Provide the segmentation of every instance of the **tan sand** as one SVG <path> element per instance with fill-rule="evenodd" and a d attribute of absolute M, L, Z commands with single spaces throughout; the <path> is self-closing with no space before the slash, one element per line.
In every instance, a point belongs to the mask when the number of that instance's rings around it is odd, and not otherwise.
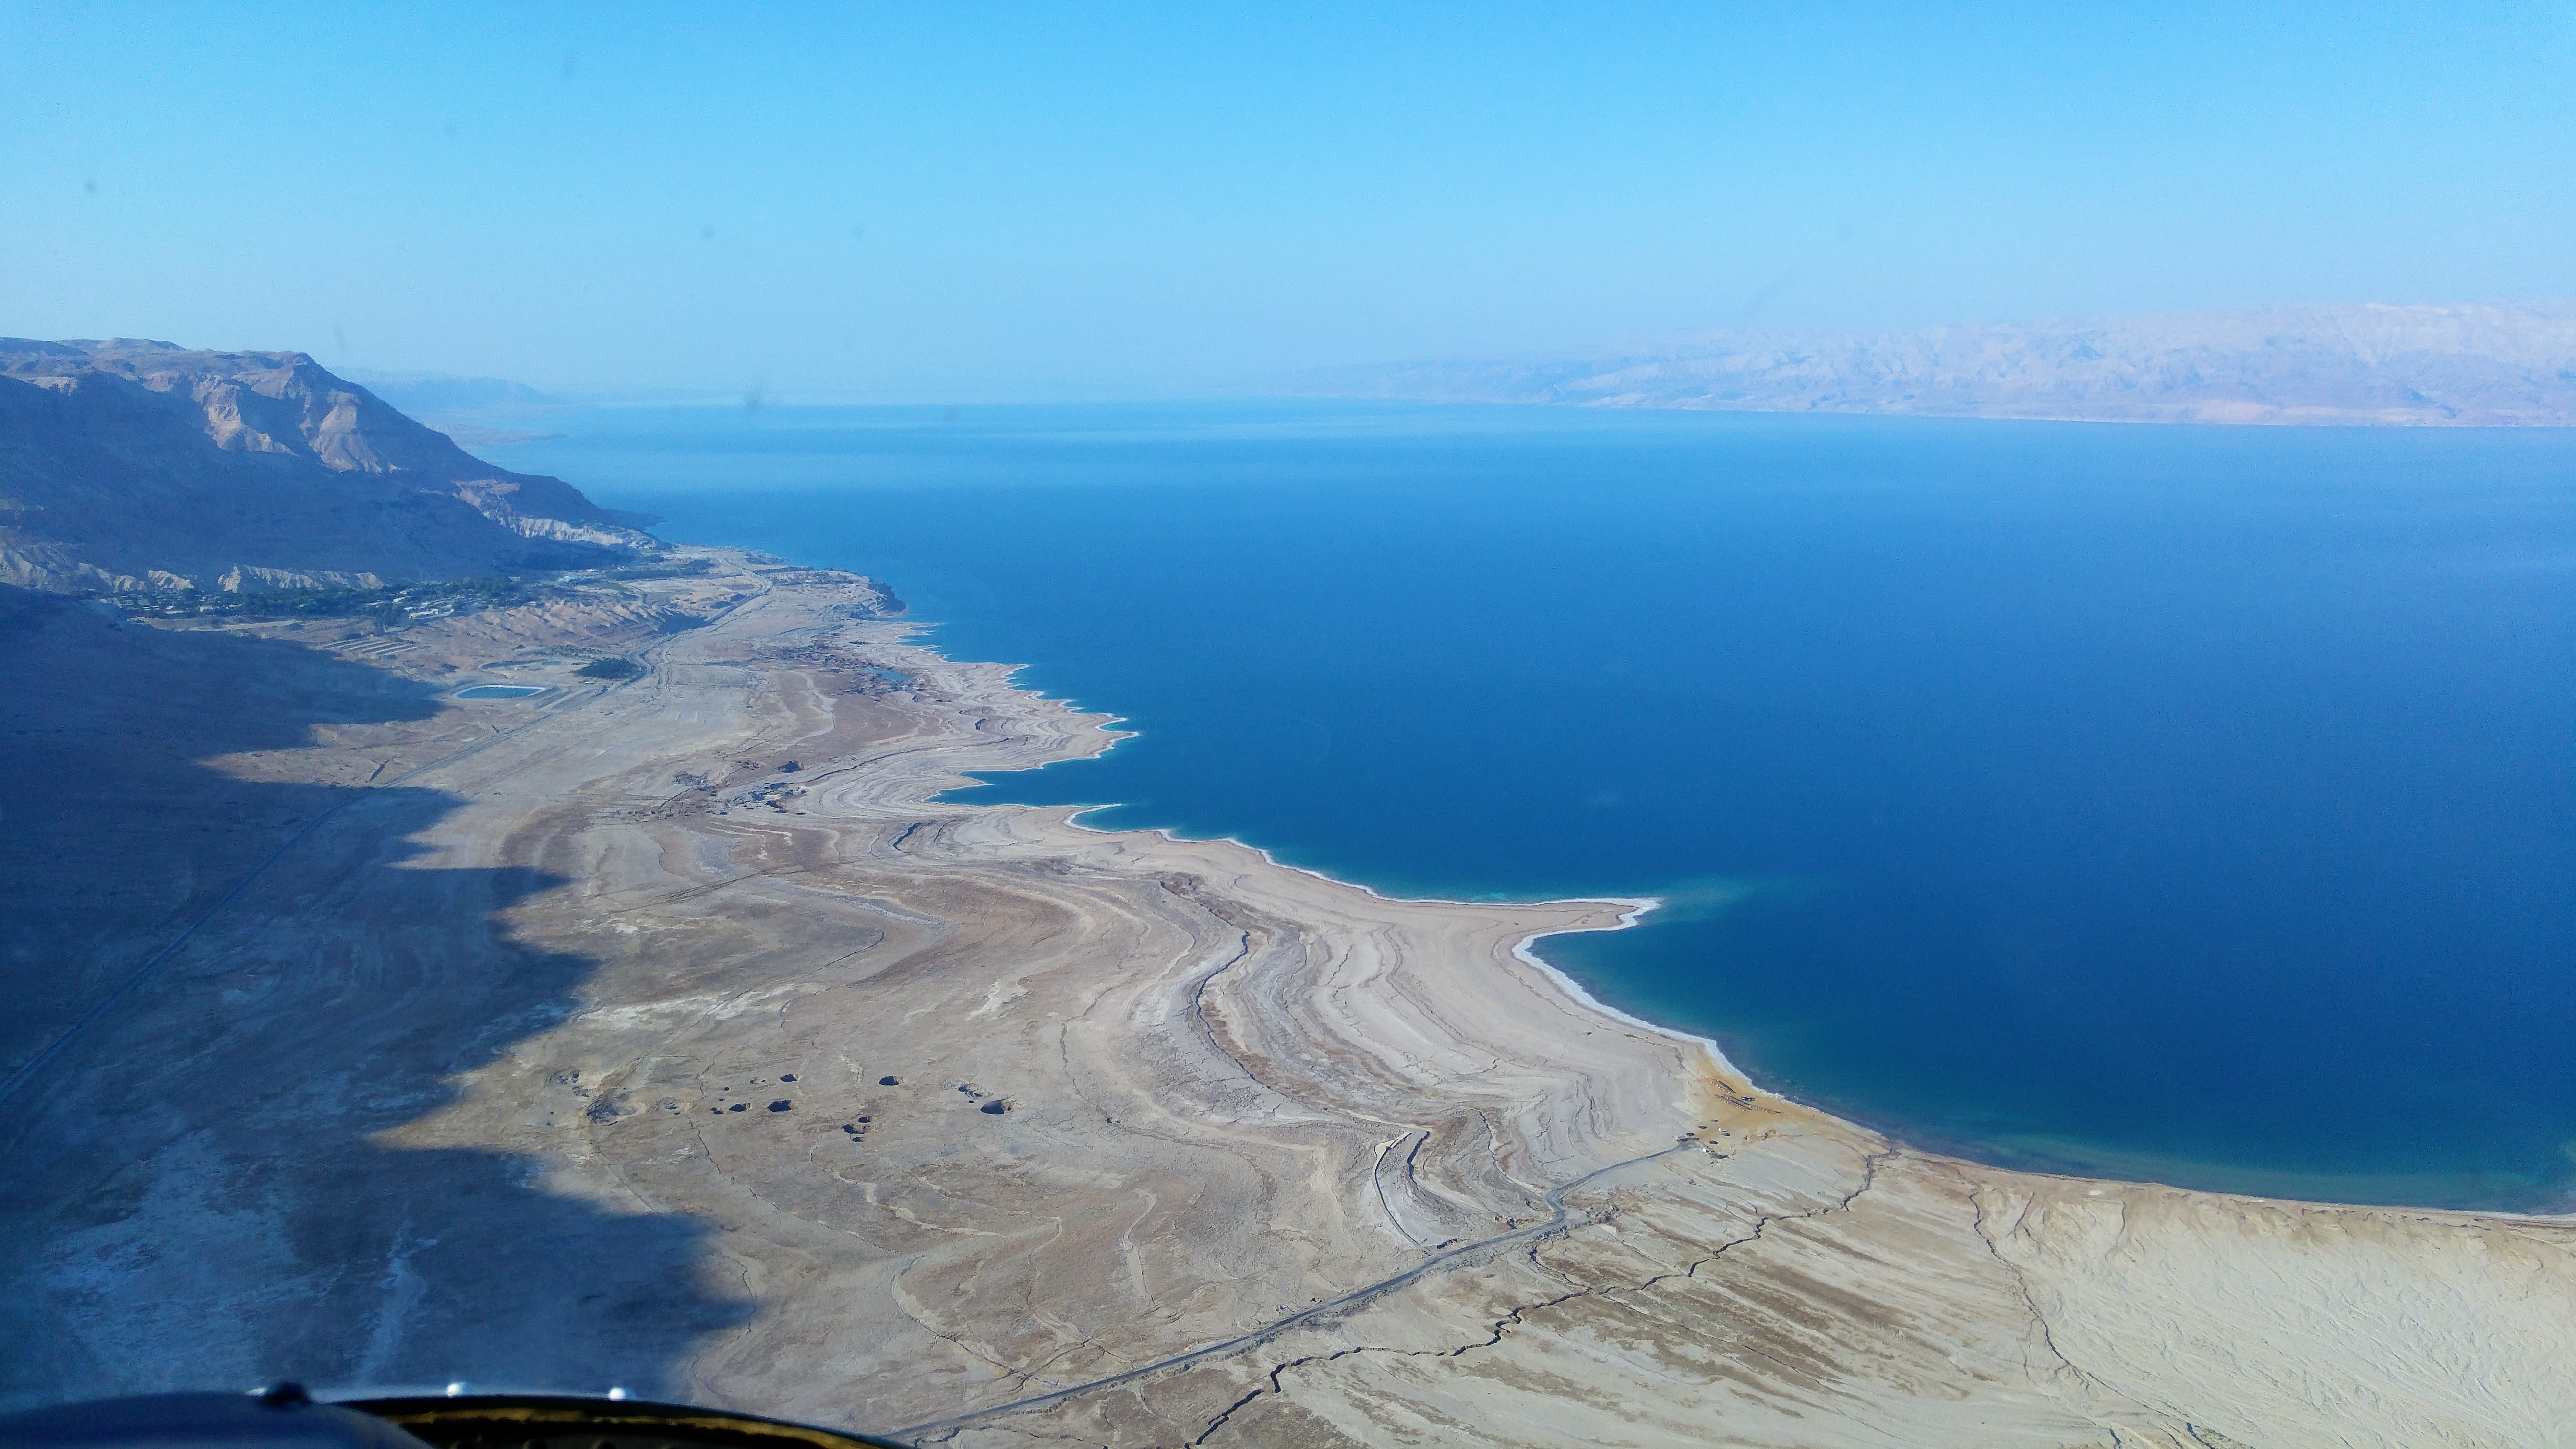
<path fill-rule="evenodd" d="M 296 1354 L 319 1381 L 593 1383 L 955 1444 L 2541 1445 L 2576 1436 L 2576 1227 L 2564 1222 L 2294 1204 L 2004 1172 L 1918 1151 L 1752 1088 L 1700 1045 L 1587 1007 L 1515 949 L 1537 932 L 1612 928 L 1629 905 L 1401 902 L 1274 864 L 1247 847 L 1082 829 L 1062 810 L 930 803 L 964 771 L 1027 767 L 1107 748 L 1102 722 L 912 643 L 858 585 L 714 553 L 722 578 L 655 588 L 746 595 L 708 628 L 650 638 L 614 618 L 454 620 L 384 666 L 454 687 L 478 663 L 573 635 L 650 660 L 640 681 L 566 688 L 542 705 L 458 706 L 229 759 L 230 777 L 350 781 L 378 758 L 411 771 L 412 807 L 352 805 L 317 828 L 6 1109 L 47 1114 L 14 1149 L 64 1185 L 7 1203 L 34 1237 L 0 1267 L 70 1345 L 0 1382 L 22 1399 L 86 1372 L 103 1388 L 261 1374 Z M 223 1105 L 118 1153 L 92 1147 L 102 1126 L 167 1103 Z M 912 675 L 891 694 L 863 666 Z"/>

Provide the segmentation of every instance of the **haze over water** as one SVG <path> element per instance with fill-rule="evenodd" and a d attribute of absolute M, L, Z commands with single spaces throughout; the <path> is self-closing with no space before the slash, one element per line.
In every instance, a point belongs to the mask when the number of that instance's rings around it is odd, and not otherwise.
<path fill-rule="evenodd" d="M 2526 1208 L 2564 1204 L 2576 1179 L 2576 570 L 2576 439 L 2556 431 L 2228 429 L 1387 407 L 1249 405 L 936 409 L 618 409 L 571 416 L 565 438 L 483 451 L 510 467 L 561 474 L 607 504 L 663 512 L 669 539 L 747 545 L 885 578 L 952 656 L 1028 662 L 1023 681 L 1142 730 L 1102 759 L 1000 778 L 963 799 L 1119 803 L 1090 822 L 1242 837 L 1288 860 L 1401 895 L 1666 895 L 1645 929 L 1548 941 L 1542 951 L 1612 1005 L 1715 1038 L 1762 1081 L 1919 1141 L 2007 1163 L 2304 1197 Z"/>

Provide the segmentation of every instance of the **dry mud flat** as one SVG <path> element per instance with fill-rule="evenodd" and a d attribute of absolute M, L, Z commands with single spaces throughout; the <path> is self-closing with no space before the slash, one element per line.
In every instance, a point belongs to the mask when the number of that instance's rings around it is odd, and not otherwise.
<path fill-rule="evenodd" d="M 667 637 L 596 619 L 454 621 L 375 669 L 453 687 L 460 661 L 578 629 L 651 662 L 642 680 L 561 689 L 540 704 L 421 702 L 226 760 L 221 775 L 339 791 L 251 886 L 54 1056 L 10 1102 L 2 1331 L 33 1348 L 0 1377 L 14 1398 L 296 1373 L 317 1382 L 597 1385 L 958 1444 L 2556 1445 L 2576 1434 L 2576 1228 L 2557 1222 L 2288 1204 L 2007 1173 L 1915 1152 L 1733 1081 L 1694 1046 L 1582 1009 L 1512 951 L 1530 933 L 1614 925 L 1618 903 L 1499 906 L 1386 901 L 1222 845 L 1080 830 L 1059 810 L 930 804 L 962 771 L 1030 766 L 1106 747 L 1096 721 L 913 645 L 855 582 L 718 555 L 715 623 Z"/>

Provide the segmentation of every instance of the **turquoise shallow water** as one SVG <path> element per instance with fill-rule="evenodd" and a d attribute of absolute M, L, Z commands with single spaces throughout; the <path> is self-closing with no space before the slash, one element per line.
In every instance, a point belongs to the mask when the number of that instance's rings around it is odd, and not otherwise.
<path fill-rule="evenodd" d="M 1102 759 L 998 779 L 969 798 L 1118 803 L 1093 821 L 1234 837 L 1388 892 L 1507 896 L 1664 893 L 1673 904 L 1639 931 L 1549 941 L 1543 951 L 1611 1004 L 1711 1036 L 1764 1081 L 1913 1138 L 1998 1161 L 2310 1197 L 2527 1208 L 2567 1202 L 2576 1164 L 2576 441 L 2554 432 L 2215 429 L 1243 404 L 992 409 L 620 409 L 569 416 L 562 438 L 489 451 L 510 466 L 560 474 L 612 505 L 664 512 L 667 537 L 752 545 L 885 577 L 953 655 L 1027 662 L 1029 684 L 1126 717 L 1142 734 Z"/>

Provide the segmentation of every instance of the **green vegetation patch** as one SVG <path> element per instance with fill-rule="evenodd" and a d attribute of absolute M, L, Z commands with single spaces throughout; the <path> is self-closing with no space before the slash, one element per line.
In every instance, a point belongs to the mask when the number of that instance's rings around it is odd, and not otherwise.
<path fill-rule="evenodd" d="M 597 576 L 608 580 L 625 581 L 697 577 L 707 574 L 713 566 L 713 559 L 701 558 L 661 561 L 604 571 Z"/>
<path fill-rule="evenodd" d="M 632 678 L 641 675 L 645 668 L 634 659 L 622 657 L 607 657 L 592 660 L 576 672 L 582 677 L 615 680 Z"/>
<path fill-rule="evenodd" d="M 297 588 L 231 593 L 191 589 L 126 592 L 107 597 L 127 613 L 178 617 L 291 618 L 368 617 L 388 626 L 531 602 L 543 595 L 547 587 L 514 577 L 429 582 L 390 588 Z"/>

